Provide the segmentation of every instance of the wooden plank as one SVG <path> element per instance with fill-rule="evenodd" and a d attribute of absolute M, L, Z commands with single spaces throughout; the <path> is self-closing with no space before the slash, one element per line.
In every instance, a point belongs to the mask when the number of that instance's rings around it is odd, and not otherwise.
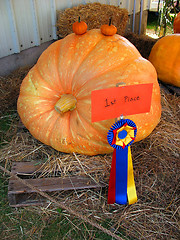
<path fill-rule="evenodd" d="M 41 168 L 42 164 L 37 164 L 37 162 L 13 162 L 11 170 L 12 173 L 21 177 L 23 176 L 23 180 L 30 184 L 41 191 L 48 192 L 52 192 L 72 190 L 85 189 L 91 188 L 96 189 L 104 187 L 105 184 L 99 183 L 94 180 L 89 176 L 68 176 L 63 178 L 61 177 L 54 177 L 32 178 L 28 177 L 35 172 L 41 173 Z M 29 188 L 27 185 L 23 184 L 15 178 L 11 177 L 9 181 L 8 190 L 8 197 L 10 205 L 14 207 L 18 207 L 36 205 L 43 205 L 47 203 L 46 199 L 44 199 L 38 194 L 36 190 Z"/>
<path fill-rule="evenodd" d="M 40 206 L 47 204 L 48 202 L 49 201 L 45 199 L 41 196 L 34 193 L 32 194 L 27 193 L 19 194 L 12 194 L 8 193 L 8 197 L 10 206 L 15 207 L 33 206 L 35 205 L 37 206 L 42 205 Z"/>
<path fill-rule="evenodd" d="M 63 178 L 59 177 L 43 178 L 29 179 L 25 179 L 26 182 L 39 189 L 42 191 L 48 192 L 59 191 L 79 189 L 94 188 L 103 187 L 102 183 L 97 183 L 90 178 L 91 177 L 81 176 L 72 176 L 74 177 L 69 177 Z M 20 182 L 14 179 L 9 181 L 9 192 L 10 194 L 15 193 L 13 194 L 24 193 L 29 193 L 36 192 L 36 191 L 24 185 Z"/>
<path fill-rule="evenodd" d="M 32 173 L 39 171 L 42 165 L 43 164 L 39 164 L 36 162 L 13 162 L 12 165 L 11 172 L 15 174 L 23 175 L 28 174 L 26 175 L 30 174 L 34 174 Z"/>

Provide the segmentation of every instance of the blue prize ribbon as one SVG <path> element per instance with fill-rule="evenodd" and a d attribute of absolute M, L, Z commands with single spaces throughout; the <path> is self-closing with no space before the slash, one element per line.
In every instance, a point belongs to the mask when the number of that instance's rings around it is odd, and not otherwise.
<path fill-rule="evenodd" d="M 111 171 L 109 183 L 108 200 L 110 204 L 114 203 L 114 202 L 118 204 L 127 204 L 129 200 L 129 197 L 127 193 L 128 183 L 128 147 L 133 143 L 136 136 L 137 130 L 135 123 L 129 119 L 120 119 L 122 120 L 118 121 L 114 124 L 113 124 L 108 133 L 107 138 L 107 139 L 109 143 L 114 149 L 113 158 L 113 162 Z M 134 131 L 133 137 L 129 135 L 130 137 L 126 143 L 126 145 L 124 140 L 127 136 L 128 134 L 131 134 L 126 131 L 126 126 L 132 127 L 130 131 Z"/>

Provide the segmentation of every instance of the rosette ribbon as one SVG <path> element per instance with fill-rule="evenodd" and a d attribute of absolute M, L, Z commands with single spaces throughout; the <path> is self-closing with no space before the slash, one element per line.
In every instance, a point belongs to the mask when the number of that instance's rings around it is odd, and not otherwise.
<path fill-rule="evenodd" d="M 134 179 L 133 168 L 131 153 L 130 145 L 134 142 L 137 132 L 137 128 L 135 124 L 132 120 L 128 119 L 121 119 L 113 124 L 109 131 L 107 136 L 108 142 L 114 149 L 112 160 L 110 175 L 109 183 L 108 196 L 108 203 L 111 204 L 115 203 L 120 204 L 132 204 L 137 201 L 137 197 Z"/>

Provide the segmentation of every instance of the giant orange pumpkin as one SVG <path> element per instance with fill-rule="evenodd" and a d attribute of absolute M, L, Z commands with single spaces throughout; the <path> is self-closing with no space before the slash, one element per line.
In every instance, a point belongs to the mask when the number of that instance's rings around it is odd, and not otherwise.
<path fill-rule="evenodd" d="M 109 153 L 113 151 L 107 141 L 107 132 L 116 119 L 107 120 L 91 123 L 91 91 L 115 87 L 119 84 L 122 85 L 127 85 L 147 83 L 153 83 L 153 92 L 150 112 L 131 116 L 127 116 L 136 123 L 138 130 L 136 142 L 148 136 L 156 126 L 159 121 L 161 113 L 160 98 L 160 92 L 156 72 L 151 63 L 143 58 L 135 47 L 126 39 L 118 35 L 108 36 L 104 36 L 100 30 L 94 29 L 82 35 L 78 35 L 73 33 L 49 46 L 42 54 L 37 63 L 30 71 L 22 83 L 18 103 L 18 112 L 22 121 L 34 137 L 46 144 L 62 152 L 75 152 L 90 155 Z"/>
<path fill-rule="evenodd" d="M 180 33 L 180 11 L 176 16 L 174 20 L 173 27 L 174 33 Z"/>
<path fill-rule="evenodd" d="M 158 76 L 159 79 L 164 82 L 175 86 L 180 87 L 180 34 L 172 34 L 164 37 L 158 40 L 153 47 L 149 56 L 149 61 L 153 64 L 156 69 Z"/>

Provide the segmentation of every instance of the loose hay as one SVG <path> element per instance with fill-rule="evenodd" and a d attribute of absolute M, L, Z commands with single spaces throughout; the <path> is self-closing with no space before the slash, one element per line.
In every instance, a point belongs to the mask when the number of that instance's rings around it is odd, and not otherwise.
<path fill-rule="evenodd" d="M 132 145 L 132 152 L 134 167 L 134 172 L 138 198 L 138 202 L 130 206 L 107 205 L 107 188 L 102 191 L 90 190 L 82 190 L 63 192 L 52 194 L 57 201 L 65 202 L 70 207 L 89 218 L 99 223 L 106 222 L 108 223 L 106 227 L 116 233 L 128 238 L 139 239 L 179 239 L 179 233 L 178 225 L 179 215 L 179 197 L 178 193 L 179 185 L 179 158 L 180 148 L 179 139 L 180 113 L 179 108 L 180 104 L 179 97 L 169 94 L 162 92 L 162 115 L 160 123 L 149 137 L 142 141 Z M 63 176 L 82 175 L 86 174 L 92 176 L 97 182 L 101 180 L 108 186 L 108 182 L 112 157 L 112 155 L 100 155 L 91 157 L 82 155 L 61 153 L 41 143 L 32 137 L 28 131 L 20 125 L 16 123 L 13 128 L 17 130 L 12 139 L 5 147 L 0 150 L 0 161 L 5 164 L 8 169 L 12 161 L 34 161 L 44 162 L 44 171 L 40 177 L 49 177 L 57 174 Z M 45 211 L 53 213 L 53 207 L 49 206 Z"/>
<path fill-rule="evenodd" d="M 72 33 L 72 24 L 77 21 L 79 16 L 80 16 L 81 20 L 86 22 L 88 26 L 88 30 L 92 29 L 97 28 L 99 29 L 101 25 L 110 23 L 109 22 L 109 18 L 112 17 L 112 22 L 117 28 L 117 33 L 121 35 L 123 35 L 125 31 L 127 22 L 128 20 L 128 12 L 126 9 L 122 9 L 118 7 L 111 5 L 96 3 L 88 3 L 90 4 L 82 5 L 82 4 L 72 8 L 68 8 L 63 11 L 58 11 L 57 14 L 58 19 L 56 24 L 57 26 L 57 34 L 59 38 L 63 38 L 69 34 Z"/>
<path fill-rule="evenodd" d="M 0 114 L 3 113 L 4 113 L 8 110 L 12 109 L 16 109 L 16 106 L 19 93 L 20 85 L 30 69 L 30 67 L 23 67 L 25 68 L 20 68 L 13 72 L 9 75 L 5 77 L 0 76 Z"/>

